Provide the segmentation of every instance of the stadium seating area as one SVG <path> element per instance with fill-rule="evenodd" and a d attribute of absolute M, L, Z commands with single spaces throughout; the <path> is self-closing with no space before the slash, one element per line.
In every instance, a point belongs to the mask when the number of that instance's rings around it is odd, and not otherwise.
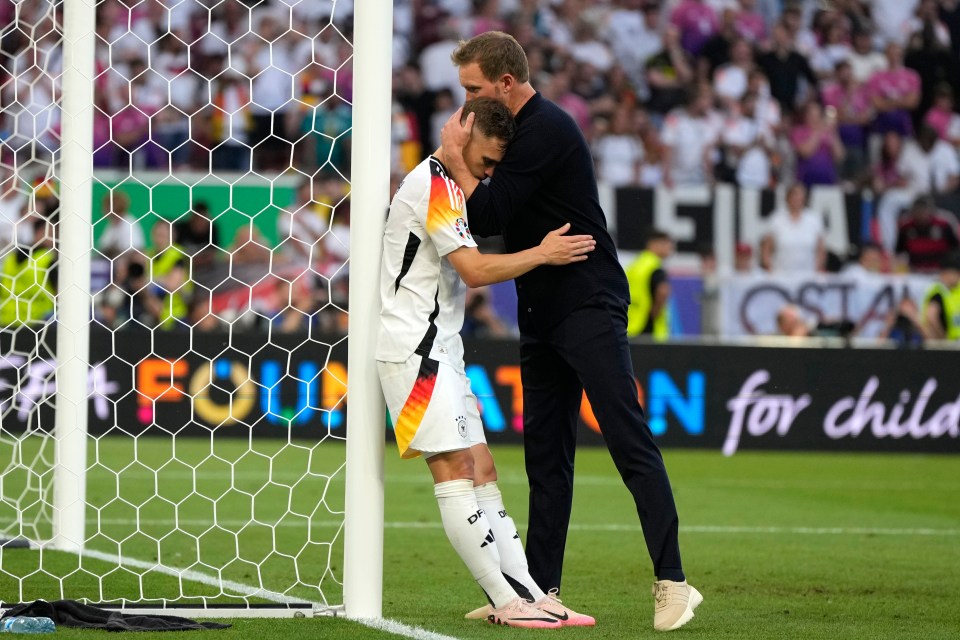
<path fill-rule="evenodd" d="M 601 180 L 614 185 L 695 184 L 721 180 L 759 187 L 785 182 L 890 188 L 906 181 L 916 191 L 953 191 L 960 181 L 955 152 L 960 140 L 960 117 L 954 111 L 960 55 L 960 12 L 952 2 L 843 0 L 825 5 L 817 1 L 744 0 L 400 0 L 395 3 L 395 167 L 402 173 L 436 145 L 438 127 L 457 105 L 461 91 L 448 56 L 459 40 L 491 28 L 514 33 L 530 54 L 533 85 L 571 112 L 594 147 Z M 106 0 L 98 3 L 97 167 L 229 169 L 296 170 L 312 175 L 317 168 L 348 174 L 349 141 L 340 137 L 349 128 L 352 79 L 350 12 L 340 5 L 332 22 L 329 3 L 223 3 Z M 52 104 L 61 65 L 56 14 L 46 2 L 0 2 L 0 23 L 9 25 L 0 43 L 5 109 L 0 126 L 7 150 L 40 156 L 56 148 L 60 117 Z M 910 164 L 936 164 L 903 176 Z M 900 153 L 917 162 L 896 163 Z M 840 139 L 842 152 L 828 143 Z"/>

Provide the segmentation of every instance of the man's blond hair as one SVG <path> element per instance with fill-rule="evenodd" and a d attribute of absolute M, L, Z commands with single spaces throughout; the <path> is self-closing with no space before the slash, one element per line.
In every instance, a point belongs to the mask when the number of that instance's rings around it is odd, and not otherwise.
<path fill-rule="evenodd" d="M 513 76 L 519 83 L 526 83 L 529 79 L 529 68 L 527 58 L 523 49 L 513 36 L 499 31 L 490 31 L 478 35 L 466 41 L 460 41 L 459 46 L 451 55 L 452 62 L 459 67 L 474 63 L 478 64 L 482 73 L 487 80 L 494 82 L 506 74 Z"/>

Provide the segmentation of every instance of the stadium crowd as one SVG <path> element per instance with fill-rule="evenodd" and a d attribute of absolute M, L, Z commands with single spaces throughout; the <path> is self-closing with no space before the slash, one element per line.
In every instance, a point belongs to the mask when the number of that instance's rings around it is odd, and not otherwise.
<path fill-rule="evenodd" d="M 774 272 L 825 269 L 822 221 L 803 204 L 805 190 L 825 184 L 872 194 L 874 223 L 864 241 L 881 252 L 876 270 L 938 273 L 942 261 L 958 247 L 956 207 L 960 176 L 960 2 L 952 0 L 394 0 L 393 168 L 397 180 L 437 147 L 439 130 L 464 95 L 449 56 L 459 40 L 493 28 L 513 34 L 529 54 L 533 86 L 573 115 L 593 150 L 599 181 L 614 187 L 697 186 L 721 182 L 762 189 L 801 185 L 773 216 L 760 244 L 737 248 L 750 264 Z M 131 170 L 302 173 L 305 185 L 348 181 L 350 160 L 352 3 L 344 2 L 103 0 L 97 3 L 95 166 Z M 0 0 L 0 121 L 4 165 L 48 162 L 59 138 L 60 15 L 46 0 Z M 340 214 L 307 193 L 317 217 L 296 223 L 323 236 Z M 1 241 L 9 243 L 23 233 L 5 207 Z M 252 224 L 246 242 L 258 245 Z M 210 266 L 193 261 L 193 271 Z"/>

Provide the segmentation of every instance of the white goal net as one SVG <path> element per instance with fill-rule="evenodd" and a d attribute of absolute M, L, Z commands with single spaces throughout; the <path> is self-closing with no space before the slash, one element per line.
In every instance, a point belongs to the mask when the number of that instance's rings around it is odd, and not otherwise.
<path fill-rule="evenodd" d="M 64 0 L 0 1 L 0 598 L 6 603 L 66 598 L 123 605 L 303 605 L 316 610 L 342 603 L 347 305 L 347 259 L 349 247 L 352 83 L 352 3 L 314 0 L 89 0 L 95 9 L 93 93 L 90 284 L 84 328 L 63 317 L 57 291 L 66 276 L 57 255 L 66 242 L 60 153 L 71 144 L 64 109 Z M 57 383 L 65 376 L 57 342 L 89 328 L 86 408 L 58 406 Z M 86 416 L 85 452 L 75 457 L 54 426 L 82 410 Z M 57 471 L 67 457 L 83 461 L 79 470 Z M 58 487 L 83 499 L 58 505 Z"/>

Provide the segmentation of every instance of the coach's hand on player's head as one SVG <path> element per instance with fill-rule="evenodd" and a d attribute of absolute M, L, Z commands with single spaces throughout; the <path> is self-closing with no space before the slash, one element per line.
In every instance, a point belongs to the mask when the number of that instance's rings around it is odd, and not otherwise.
<path fill-rule="evenodd" d="M 570 229 L 570 223 L 566 223 L 561 227 L 548 233 L 538 247 L 544 252 L 547 265 L 563 265 L 575 262 L 579 262 L 587 259 L 587 254 L 595 249 L 596 242 L 591 235 L 565 235 Z"/>
<path fill-rule="evenodd" d="M 446 122 L 441 131 L 441 146 L 445 154 L 455 153 L 462 154 L 463 149 L 469 141 L 474 123 L 475 113 L 472 112 L 467 115 L 466 119 L 461 123 L 463 107 L 460 107 Z"/>

